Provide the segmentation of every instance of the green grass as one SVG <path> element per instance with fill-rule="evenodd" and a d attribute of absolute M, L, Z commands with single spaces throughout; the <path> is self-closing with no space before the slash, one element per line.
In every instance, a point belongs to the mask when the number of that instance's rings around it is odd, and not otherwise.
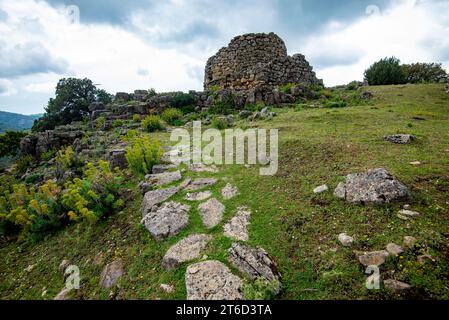
<path fill-rule="evenodd" d="M 170 246 L 189 234 L 196 232 L 213 234 L 214 238 L 205 252 L 209 259 L 216 259 L 226 263 L 226 252 L 232 242 L 222 235 L 222 227 L 235 213 L 237 207 L 245 205 L 252 209 L 249 244 L 264 247 L 276 261 L 282 274 L 283 292 L 276 299 L 449 299 L 449 293 L 449 95 L 445 94 L 442 85 L 406 85 L 368 88 L 375 94 L 370 105 L 331 109 L 320 108 L 274 109 L 280 114 L 272 120 L 253 123 L 242 122 L 238 125 L 280 129 L 280 156 L 279 171 L 275 177 L 259 177 L 257 167 L 223 166 L 218 174 L 200 174 L 222 178 L 211 190 L 215 196 L 227 206 L 222 224 L 209 231 L 201 223 L 197 204 L 184 201 L 185 192 L 177 195 L 172 199 L 192 205 L 189 226 L 178 235 L 158 244 L 139 223 L 141 216 L 139 208 L 142 198 L 137 189 L 137 180 L 128 181 L 132 194 L 124 211 L 93 226 L 80 224 L 68 227 L 36 244 L 3 243 L 0 248 L 0 299 L 52 299 L 63 287 L 63 277 L 58 268 L 60 262 L 65 258 L 80 267 L 82 288 L 76 293 L 79 299 L 109 299 L 110 295 L 124 299 L 185 299 L 184 274 L 188 264 L 167 273 L 161 266 L 162 257 Z M 371 206 L 349 205 L 335 198 L 331 193 L 346 174 L 383 166 L 410 187 L 413 197 L 412 208 L 422 213 L 421 217 L 408 221 L 401 221 L 396 215 L 402 204 Z M 370 291 L 365 288 L 365 270 L 358 262 L 353 250 L 382 250 L 390 242 L 401 244 L 405 235 L 416 236 L 420 245 L 397 258 L 390 258 L 381 268 L 381 276 L 385 279 L 390 277 L 410 283 L 414 289 L 398 294 L 384 290 Z M 111 291 L 99 288 L 99 276 L 104 265 L 118 257 L 123 259 L 126 271 L 118 286 Z M 383 135 L 408 132 L 417 136 L 418 140 L 410 145 L 394 145 L 383 141 Z M 241 194 L 230 201 L 223 201 L 219 191 L 228 182 L 238 185 Z M 355 237 L 357 243 L 351 249 L 344 248 L 337 242 L 337 235 L 343 231 Z M 417 255 L 429 253 L 435 261 L 420 265 L 417 261 Z M 159 287 L 161 283 L 173 284 L 177 290 L 171 294 L 165 294 Z M 331 191 L 320 195 L 314 195 L 312 189 L 326 183 Z M 94 267 L 92 261 L 99 252 L 104 252 L 103 264 Z M 168 133 L 157 133 L 157 137 L 164 145 L 168 145 Z M 410 161 L 421 161 L 421 166 L 411 166 Z M 36 267 L 30 272 L 24 271 L 30 264 Z M 201 175 L 188 172 L 184 176 L 196 177 Z M 48 293 L 42 297 L 44 289 Z"/>

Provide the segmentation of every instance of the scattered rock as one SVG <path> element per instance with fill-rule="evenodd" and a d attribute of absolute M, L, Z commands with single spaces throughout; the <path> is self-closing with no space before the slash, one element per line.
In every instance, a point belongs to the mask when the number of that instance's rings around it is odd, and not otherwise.
<path fill-rule="evenodd" d="M 161 284 L 160 287 L 163 291 L 169 294 L 173 293 L 175 291 L 175 287 L 172 285 L 165 284 Z"/>
<path fill-rule="evenodd" d="M 112 288 L 122 276 L 124 273 L 122 260 L 116 260 L 110 263 L 111 264 L 106 265 L 101 274 L 100 279 L 100 285 L 105 288 L 108 289 Z"/>
<path fill-rule="evenodd" d="M 247 110 L 242 110 L 239 114 L 239 115 L 242 119 L 246 119 L 253 115 L 253 113 L 251 111 Z"/>
<path fill-rule="evenodd" d="M 369 252 L 362 255 L 358 257 L 359 260 L 361 264 L 367 267 L 370 266 L 379 266 L 383 264 L 389 256 L 389 254 L 386 250 L 382 250 L 382 251 Z"/>
<path fill-rule="evenodd" d="M 70 262 L 68 260 L 64 260 L 60 263 L 59 267 L 59 271 L 64 274 L 66 270 L 70 265 Z"/>
<path fill-rule="evenodd" d="M 154 206 L 159 204 L 167 200 L 174 195 L 179 191 L 179 188 L 175 187 L 167 189 L 162 189 L 150 191 L 145 194 L 141 208 L 143 218 L 144 217 L 152 210 Z"/>
<path fill-rule="evenodd" d="M 58 301 L 66 300 L 70 300 L 69 296 L 70 290 L 66 288 L 64 288 L 55 296 L 54 300 L 60 300 Z"/>
<path fill-rule="evenodd" d="M 409 204 L 405 204 L 403 207 L 404 210 L 411 210 L 411 206 Z"/>
<path fill-rule="evenodd" d="M 229 200 L 233 198 L 238 195 L 239 195 L 239 192 L 237 187 L 233 186 L 229 183 L 221 190 L 221 193 L 223 197 L 225 200 Z"/>
<path fill-rule="evenodd" d="M 29 273 L 33 271 L 32 270 L 36 267 L 36 264 L 31 265 L 27 266 L 28 267 L 24 269 L 24 271 Z"/>
<path fill-rule="evenodd" d="M 192 193 L 187 193 L 185 200 L 192 201 L 203 201 L 210 198 L 212 195 L 213 194 L 209 191 L 202 191 L 204 192 Z"/>
<path fill-rule="evenodd" d="M 346 177 L 346 182 L 338 185 L 335 191 L 334 195 L 351 203 L 388 203 L 395 201 L 405 200 L 410 198 L 410 194 L 408 188 L 389 174 L 384 168 L 370 170 L 366 173 L 356 174 L 351 174 Z"/>
<path fill-rule="evenodd" d="M 216 199 L 213 198 L 202 204 L 199 207 L 200 214 L 204 225 L 208 228 L 213 228 L 221 222 L 225 208 L 225 206 Z"/>
<path fill-rule="evenodd" d="M 399 135 L 395 135 L 385 136 L 384 139 L 386 141 L 397 144 L 409 144 L 415 140 L 416 140 L 416 137 L 412 135 L 408 134 L 397 134 Z"/>
<path fill-rule="evenodd" d="M 239 241 L 248 241 L 249 237 L 247 227 L 249 223 L 251 215 L 251 211 L 245 207 L 239 207 L 237 213 L 224 227 L 224 235 L 232 239 Z"/>
<path fill-rule="evenodd" d="M 126 158 L 126 150 L 124 149 L 115 149 L 117 150 L 112 150 L 108 152 L 107 158 L 109 162 L 112 169 L 114 169 L 117 167 L 120 169 L 124 169 L 128 167 L 128 162 Z"/>
<path fill-rule="evenodd" d="M 261 277 L 269 283 L 277 282 L 275 293 L 276 295 L 281 291 L 280 275 L 277 270 L 277 266 L 269 256 L 265 250 L 259 247 L 257 248 L 252 248 L 246 245 L 238 243 L 233 243 L 231 247 L 228 251 L 228 261 L 240 271 L 248 275 L 250 279 L 254 280 Z"/>
<path fill-rule="evenodd" d="M 163 204 L 159 209 L 155 208 L 143 218 L 141 222 L 157 241 L 160 241 L 166 238 L 177 234 L 188 225 L 189 219 L 188 211 L 190 210 L 190 206 L 185 205 L 175 202 L 168 202 Z"/>
<path fill-rule="evenodd" d="M 320 186 L 314 189 L 313 192 L 316 194 L 322 193 L 328 191 L 328 187 L 327 185 L 323 185 L 321 186 Z"/>
<path fill-rule="evenodd" d="M 411 287 L 410 285 L 393 279 L 386 279 L 388 280 L 384 280 L 384 286 L 388 289 L 399 291 L 406 290 L 410 289 Z"/>
<path fill-rule="evenodd" d="M 161 164 L 159 165 L 154 165 L 152 168 L 152 174 L 159 174 L 164 173 L 170 170 L 178 168 L 177 167 L 177 166 L 173 164 Z"/>
<path fill-rule="evenodd" d="M 418 166 L 422 164 L 421 163 L 420 161 L 412 161 L 414 162 L 410 162 L 409 164 L 414 166 Z"/>
<path fill-rule="evenodd" d="M 417 239 L 411 236 L 405 236 L 404 239 L 403 243 L 404 247 L 409 248 L 413 248 L 417 242 Z"/>
<path fill-rule="evenodd" d="M 182 178 L 181 172 L 178 170 L 179 171 L 169 172 L 169 171 L 157 174 L 151 174 L 146 176 L 145 178 L 146 182 L 153 186 L 161 186 L 175 182 L 181 180 Z"/>
<path fill-rule="evenodd" d="M 402 210 L 397 214 L 399 214 L 406 217 L 415 217 L 420 216 L 420 213 L 415 211 L 407 210 Z"/>
<path fill-rule="evenodd" d="M 182 190 L 187 188 L 190 184 L 192 180 L 190 179 L 192 178 L 186 178 L 179 186 L 179 190 Z"/>
<path fill-rule="evenodd" d="M 208 166 L 202 163 L 198 163 L 200 164 L 190 164 L 188 169 L 194 172 L 201 173 L 203 172 L 216 173 L 219 171 L 215 165 L 212 165 Z"/>
<path fill-rule="evenodd" d="M 367 92 L 363 92 L 361 95 L 361 98 L 365 100 L 367 100 L 372 99 L 374 95 L 373 92 L 369 91 L 365 91 Z"/>
<path fill-rule="evenodd" d="M 345 233 L 341 233 L 338 237 L 338 239 L 343 246 L 348 247 L 352 246 L 354 242 L 354 241 L 353 237 L 350 236 Z"/>
<path fill-rule="evenodd" d="M 186 272 L 185 278 L 187 293 L 187 300 L 239 300 L 243 299 L 242 290 L 243 281 L 235 275 L 222 263 L 218 261 L 205 261 L 189 266 Z"/>
<path fill-rule="evenodd" d="M 194 191 L 207 187 L 215 185 L 218 181 L 217 179 L 211 178 L 200 178 L 191 182 L 185 189 L 189 191 Z"/>
<path fill-rule="evenodd" d="M 170 270 L 175 268 L 182 264 L 182 263 L 196 259 L 200 257 L 202 252 L 207 246 L 208 242 L 212 240 L 212 236 L 203 234 L 193 234 L 188 237 L 183 239 L 169 249 L 165 255 L 163 259 L 163 265 L 165 269 Z"/>
<path fill-rule="evenodd" d="M 93 264 L 96 266 L 98 266 L 102 264 L 104 255 L 103 252 L 100 251 L 94 258 L 93 260 Z"/>
<path fill-rule="evenodd" d="M 404 249 L 400 246 L 396 244 L 392 243 L 391 243 L 387 245 L 386 249 L 390 255 L 397 256 L 404 252 Z"/>

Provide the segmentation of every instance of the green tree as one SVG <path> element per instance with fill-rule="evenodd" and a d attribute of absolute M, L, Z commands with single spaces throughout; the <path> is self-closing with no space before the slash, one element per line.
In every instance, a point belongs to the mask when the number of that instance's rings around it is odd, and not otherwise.
<path fill-rule="evenodd" d="M 56 88 L 55 97 L 50 99 L 46 108 L 45 109 L 46 112 L 43 117 L 35 121 L 32 130 L 35 131 L 42 131 L 54 129 L 55 126 L 69 124 L 74 121 L 81 121 L 85 115 L 89 112 L 89 106 L 92 102 L 99 101 L 104 103 L 108 103 L 112 101 L 112 98 L 106 91 L 97 89 L 90 79 L 63 78 L 59 81 Z"/>
<path fill-rule="evenodd" d="M 400 63 L 400 60 L 394 57 L 385 58 L 375 63 L 371 66 L 365 71 L 365 79 L 369 85 L 388 85 L 401 84 L 406 82 Z"/>
<path fill-rule="evenodd" d="M 402 70 L 405 77 L 407 83 L 435 83 L 447 77 L 447 72 L 442 67 L 442 63 L 414 63 L 412 64 L 406 64 L 402 65 Z"/>

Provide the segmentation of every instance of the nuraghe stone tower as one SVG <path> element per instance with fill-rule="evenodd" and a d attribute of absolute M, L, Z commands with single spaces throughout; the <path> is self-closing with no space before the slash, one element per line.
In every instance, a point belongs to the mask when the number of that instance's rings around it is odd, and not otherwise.
<path fill-rule="evenodd" d="M 248 34 L 235 37 L 228 46 L 219 50 L 218 53 L 209 59 L 206 66 L 205 73 L 204 89 L 207 91 L 213 88 L 225 89 L 229 89 L 233 91 L 247 91 L 260 86 L 275 88 L 275 87 L 289 83 L 320 84 L 323 82 L 317 79 L 313 69 L 301 54 L 296 54 L 292 56 L 288 56 L 285 44 L 281 38 L 273 33 L 258 33 L 256 34 Z"/>

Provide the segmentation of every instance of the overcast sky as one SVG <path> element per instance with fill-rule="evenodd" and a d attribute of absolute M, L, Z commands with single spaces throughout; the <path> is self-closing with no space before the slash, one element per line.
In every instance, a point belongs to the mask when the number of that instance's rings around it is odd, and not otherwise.
<path fill-rule="evenodd" d="M 274 32 L 283 38 L 290 54 L 304 53 L 326 85 L 346 84 L 352 80 L 362 80 L 364 70 L 375 61 L 386 56 L 395 55 L 404 62 L 442 62 L 445 67 L 449 68 L 449 0 L 268 0 L 228 0 L 224 1 L 198 0 L 0 0 L 0 110 L 28 114 L 41 113 L 49 98 L 53 96 L 57 80 L 64 77 L 89 78 L 96 84 L 110 92 L 155 88 L 158 92 L 177 90 L 202 90 L 204 67 L 207 59 L 237 35 L 252 32 Z M 73 5 L 79 8 L 80 20 L 77 24 L 76 14 Z"/>

